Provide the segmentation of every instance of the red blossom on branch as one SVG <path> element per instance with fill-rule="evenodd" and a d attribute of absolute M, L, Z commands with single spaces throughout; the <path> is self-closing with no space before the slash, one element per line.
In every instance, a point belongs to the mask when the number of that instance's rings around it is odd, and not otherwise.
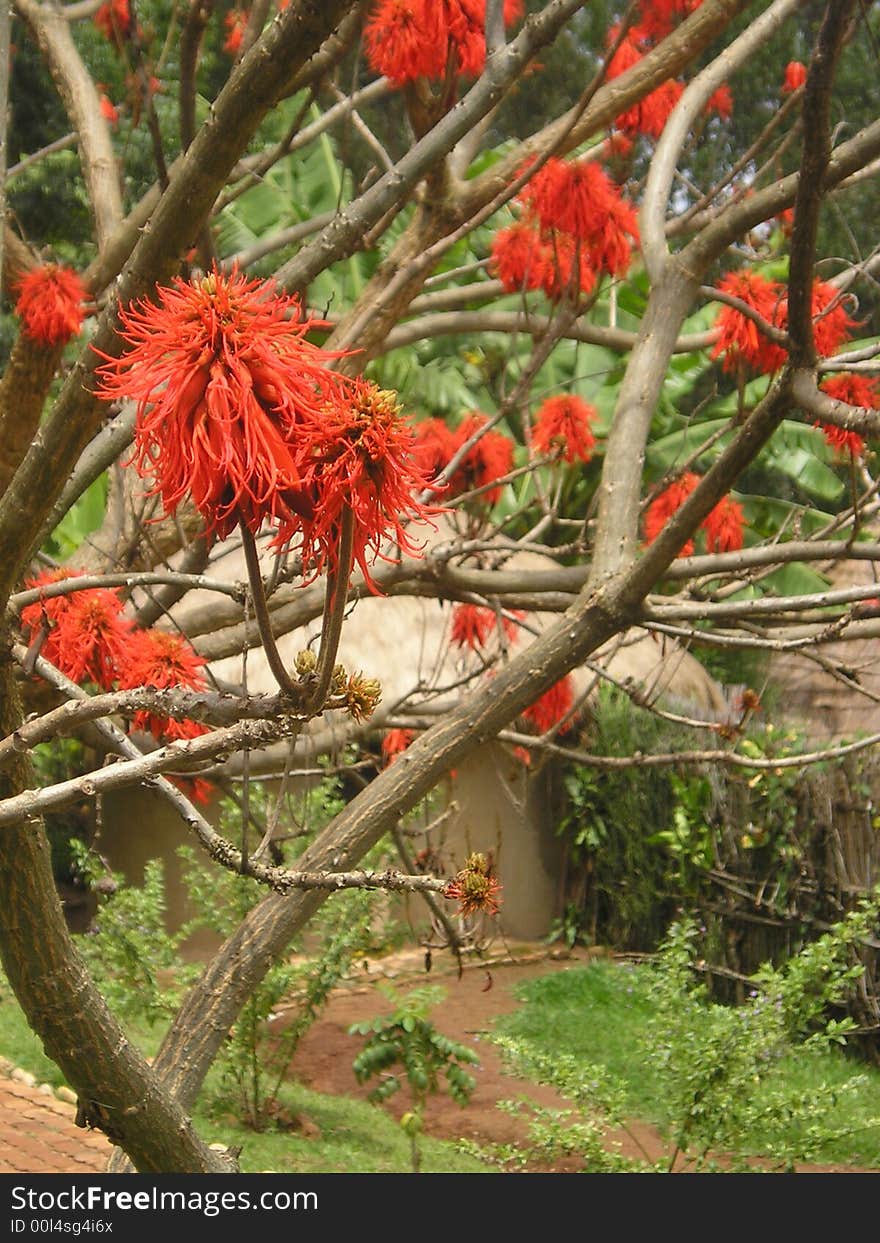
<path fill-rule="evenodd" d="M 416 425 L 414 432 L 414 451 L 421 467 L 430 480 L 438 476 L 451 459 L 455 449 L 455 435 L 442 418 L 430 418 Z"/>
<path fill-rule="evenodd" d="M 449 64 L 455 73 L 475 76 L 482 72 L 485 62 L 485 0 L 379 0 L 364 26 L 364 46 L 368 62 L 373 70 L 400 84 L 422 77 L 435 80 L 443 78 Z M 520 17 L 523 9 L 522 0 L 504 0 L 504 19 L 507 26 Z"/>
<path fill-rule="evenodd" d="M 228 33 L 223 45 L 223 51 L 232 56 L 236 56 L 241 47 L 248 22 L 248 15 L 246 11 L 239 9 L 233 9 L 224 16 L 224 24 Z"/>
<path fill-rule="evenodd" d="M 499 616 L 492 608 L 465 603 L 458 603 L 453 607 L 451 618 L 450 642 L 461 648 L 468 648 L 473 651 L 484 649 L 489 639 L 497 630 Z M 500 621 L 508 642 L 514 642 L 518 637 L 519 628 L 514 618 L 501 614 Z M 521 612 L 514 615 L 522 618 Z"/>
<path fill-rule="evenodd" d="M 97 9 L 94 15 L 94 23 L 105 39 L 119 46 L 131 34 L 132 22 L 129 0 L 108 0 Z"/>
<path fill-rule="evenodd" d="M 513 465 L 514 446 L 511 440 L 501 432 L 493 429 L 484 433 L 462 460 L 449 483 L 450 494 L 454 496 L 486 487 L 509 473 Z M 466 416 L 454 434 L 453 452 L 457 452 L 478 430 L 489 422 L 488 416 L 479 412 L 473 412 Z M 496 488 L 489 488 L 477 500 L 492 506 L 500 498 L 502 490 L 500 486 Z"/>
<path fill-rule="evenodd" d="M 85 314 L 83 304 L 87 296 L 85 288 L 76 272 L 60 265 L 45 264 L 30 269 L 17 283 L 16 313 L 22 321 L 24 331 L 31 339 L 49 346 L 64 344 L 79 333 Z"/>
<path fill-rule="evenodd" d="M 814 341 L 817 354 L 821 357 L 830 357 L 849 339 L 855 323 L 848 314 L 839 290 L 835 286 L 817 279 L 812 286 L 812 306 Z"/>
<path fill-rule="evenodd" d="M 21 614 L 22 629 L 27 641 L 32 642 L 44 625 L 49 628 L 39 652 L 74 682 L 93 682 L 105 690 L 111 689 L 118 676 L 118 671 L 124 660 L 132 629 L 132 622 L 123 616 L 124 605 L 115 590 L 108 589 L 87 589 L 41 600 L 24 608 Z M 43 586 L 81 573 L 65 569 L 45 572 L 24 584 L 29 588 Z"/>
<path fill-rule="evenodd" d="M 586 463 L 591 459 L 596 441 L 589 427 L 597 413 L 595 407 L 576 395 L 563 394 L 546 399 L 538 409 L 532 435 L 532 446 L 539 453 L 557 452 L 569 463 L 580 460 Z"/>
<path fill-rule="evenodd" d="M 499 895 L 502 887 L 494 875 L 490 858 L 480 853 L 472 853 L 466 860 L 465 865 L 447 885 L 444 894 L 445 898 L 459 902 L 460 915 L 469 916 L 482 912 L 492 915 L 498 914 L 500 908 Z"/>
<path fill-rule="evenodd" d="M 211 530 L 224 537 L 240 519 L 255 533 L 265 521 L 281 524 L 312 515 L 296 459 L 302 424 L 314 426 L 327 419 L 329 409 L 351 392 L 351 382 L 326 370 L 325 362 L 340 355 L 324 351 L 307 341 L 306 333 L 324 322 L 302 318 L 300 302 L 279 292 L 272 282 L 250 281 L 237 272 L 227 275 L 216 270 L 204 277 L 156 289 L 157 302 L 141 301 L 120 312 L 125 351 L 99 368 L 100 395 L 107 400 L 129 399 L 137 403 L 134 462 L 142 476 L 155 478 L 155 488 L 169 514 L 189 495 Z"/>
<path fill-rule="evenodd" d="M 793 93 L 805 84 L 807 76 L 807 69 L 801 62 L 793 60 L 787 64 L 784 74 L 783 84 L 781 90 L 783 94 Z"/>
<path fill-rule="evenodd" d="M 150 629 L 132 631 L 121 660 L 118 677 L 121 690 L 144 686 L 162 690 L 178 687 L 193 690 L 203 690 L 207 684 L 202 671 L 207 663 L 183 636 L 167 631 Z M 133 718 L 133 728 L 152 734 L 159 741 L 194 737 L 209 732 L 206 726 L 191 720 L 180 721 L 147 711 L 139 711 Z"/>
<path fill-rule="evenodd" d="M 351 509 L 354 519 L 354 561 L 361 569 L 371 590 L 377 590 L 367 567 L 378 558 L 392 560 L 382 553 L 382 544 L 391 538 L 400 550 L 413 556 L 422 550 L 404 527 L 408 520 L 424 521 L 439 512 L 415 499 L 430 481 L 417 456 L 414 429 L 402 418 L 396 396 L 370 382 L 357 379 L 344 398 L 337 397 L 322 410 L 302 420 L 297 429 L 295 462 L 308 502 L 308 517 L 293 517 L 281 525 L 277 543 L 284 546 L 300 535 L 304 569 L 316 572 L 335 570 L 344 510 Z"/>
<path fill-rule="evenodd" d="M 700 481 L 698 476 L 692 472 L 685 472 L 652 500 L 645 513 L 644 522 L 645 542 L 650 544 L 657 538 L 669 519 L 681 506 L 694 490 Z M 679 551 L 678 556 L 690 556 L 694 550 L 693 540 L 687 540 Z"/>
<path fill-rule="evenodd" d="M 720 86 L 707 101 L 705 109 L 707 113 L 715 113 L 722 119 L 726 120 L 731 117 L 733 109 L 733 97 L 729 86 L 725 83 Z"/>
<path fill-rule="evenodd" d="M 870 409 L 880 409 L 880 396 L 878 392 L 876 379 L 852 373 L 846 373 L 824 379 L 820 387 L 828 396 L 854 406 Z M 865 441 L 859 433 L 827 423 L 816 423 L 822 428 L 826 442 L 832 449 L 844 455 L 861 456 L 865 449 Z"/>
<path fill-rule="evenodd" d="M 733 498 L 726 496 L 716 505 L 701 525 L 706 534 L 706 545 L 708 553 L 719 553 L 737 551 L 743 547 L 744 514 L 741 506 Z"/>
<path fill-rule="evenodd" d="M 523 719 L 533 725 L 539 734 L 543 735 L 558 725 L 570 712 L 574 703 L 574 686 L 571 675 L 567 675 L 551 687 L 521 714 Z M 573 721 L 567 720 L 559 727 L 558 734 L 566 734 L 572 727 Z"/>
<path fill-rule="evenodd" d="M 569 162 L 552 157 L 538 170 L 522 192 L 521 198 L 536 214 L 543 230 L 556 230 L 570 235 L 583 244 L 585 258 L 592 270 L 622 275 L 629 265 L 633 241 L 638 241 L 638 228 L 635 210 L 622 196 L 618 187 L 595 161 L 587 159 Z"/>
<path fill-rule="evenodd" d="M 721 304 L 715 320 L 718 337 L 712 351 L 712 358 L 721 356 L 724 370 L 735 370 L 742 362 L 761 374 L 772 373 L 784 365 L 787 357 L 786 351 L 763 334 L 756 322 L 733 307 Z M 785 317 L 785 289 L 781 284 L 750 270 L 727 273 L 718 283 L 718 289 L 744 302 L 767 322 L 777 327 L 784 327 L 780 321 Z"/>
<path fill-rule="evenodd" d="M 552 257 L 550 248 L 527 222 L 518 222 L 497 232 L 491 245 L 491 266 L 507 292 L 514 293 L 542 288 Z"/>
<path fill-rule="evenodd" d="M 415 736 L 412 730 L 400 728 L 395 728 L 387 731 L 382 739 L 381 748 L 384 767 L 389 766 L 394 760 L 410 746 Z"/>

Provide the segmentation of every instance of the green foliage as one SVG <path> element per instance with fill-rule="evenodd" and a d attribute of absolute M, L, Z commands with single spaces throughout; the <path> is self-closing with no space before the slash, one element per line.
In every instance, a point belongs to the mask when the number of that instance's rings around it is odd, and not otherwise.
<path fill-rule="evenodd" d="M 105 897 L 94 921 L 93 930 L 82 938 L 81 945 L 84 958 L 110 1005 L 125 1020 L 141 1019 L 150 1025 L 172 1014 L 184 988 L 194 977 L 194 971 L 179 959 L 179 938 L 168 934 L 165 925 L 165 897 L 164 866 L 160 860 L 147 861 L 142 886 L 126 886 L 118 877 L 113 894 Z"/>
<path fill-rule="evenodd" d="M 877 894 L 778 969 L 767 964 L 752 977 L 748 999 L 738 1007 L 713 1004 L 699 974 L 703 965 L 701 935 L 693 919 L 682 919 L 672 926 L 657 961 L 650 968 L 621 968 L 601 963 L 543 978 L 523 990 L 527 1005 L 500 1021 L 496 1040 L 516 1074 L 550 1084 L 577 1106 L 571 1140 L 589 1169 L 603 1169 L 602 1161 L 616 1159 L 608 1133 L 636 1112 L 663 1125 L 670 1147 L 664 1168 L 710 1169 L 721 1155 L 726 1169 L 744 1169 L 757 1154 L 783 1170 L 800 1161 L 854 1158 L 869 1166 L 880 1160 L 880 1072 L 853 1073 L 853 1064 L 838 1052 L 853 1024 L 832 1014 L 862 977 L 856 953 L 876 925 L 880 906 L 880 889 Z M 569 1120 L 545 1117 L 543 1137 L 562 1153 Z"/>
<path fill-rule="evenodd" d="M 681 1155 L 698 1170 L 706 1167 L 715 1153 L 734 1153 L 734 1166 L 742 1164 L 744 1137 L 762 1136 L 762 1154 L 790 1169 L 796 1160 L 815 1159 L 830 1136 L 825 1116 L 843 1092 L 851 1100 L 865 1084 L 864 1076 L 853 1076 L 843 1084 L 829 1085 L 820 1078 L 806 1091 L 793 1089 L 779 1069 L 782 1057 L 796 1046 L 800 1058 L 816 1057 L 834 1043 L 843 1043 L 853 1021 L 828 1019 L 828 1010 L 862 974 L 862 965 L 852 962 L 852 948 L 867 935 L 880 910 L 879 893 L 779 969 L 767 965 L 756 975 L 747 1001 L 738 1008 L 709 1003 L 704 983 L 697 983 L 698 931 L 694 921 L 685 919 L 672 926 L 655 968 L 653 993 L 656 1011 L 646 1030 L 645 1058 L 656 1074 L 669 1124 L 673 1152 L 669 1168 Z M 868 1123 L 880 1127 L 880 1117 Z"/>
<path fill-rule="evenodd" d="M 419 1172 L 421 1159 L 419 1141 L 424 1121 L 424 1109 L 428 1097 L 440 1091 L 442 1074 L 446 1093 L 459 1105 L 466 1105 L 476 1085 L 475 1079 L 464 1069 L 464 1065 L 479 1065 L 479 1059 L 468 1047 L 443 1035 L 428 1017 L 429 1010 L 441 1001 L 445 994 L 442 988 L 430 985 L 412 990 L 401 998 L 390 985 L 382 990 L 395 1007 L 392 1013 L 352 1025 L 349 1034 L 367 1036 L 364 1046 L 353 1062 L 354 1074 L 360 1083 L 381 1075 L 381 1082 L 370 1092 L 370 1100 L 383 1102 L 402 1088 L 400 1075 L 391 1072 L 392 1067 L 400 1066 L 409 1090 L 412 1107 L 401 1119 L 401 1126 L 410 1138 L 413 1172 Z"/>

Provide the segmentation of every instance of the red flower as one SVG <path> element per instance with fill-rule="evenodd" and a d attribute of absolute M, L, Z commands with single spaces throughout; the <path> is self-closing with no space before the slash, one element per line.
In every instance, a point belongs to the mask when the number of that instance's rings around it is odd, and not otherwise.
<path fill-rule="evenodd" d="M 440 78 L 444 73 L 448 51 L 448 35 L 442 5 L 438 0 L 380 0 L 364 27 L 363 37 L 367 59 L 372 69 L 399 84 L 421 77 Z"/>
<path fill-rule="evenodd" d="M 195 690 L 205 689 L 206 683 L 202 670 L 207 662 L 198 655 L 185 638 L 172 632 L 151 629 L 133 631 L 127 643 L 119 672 L 119 685 L 122 690 L 143 686 L 165 689 L 179 687 Z M 147 711 L 140 711 L 133 717 L 133 728 L 151 733 L 158 741 L 194 737 L 210 731 L 203 724 L 189 720 L 178 721 Z"/>
<path fill-rule="evenodd" d="M 447 898 L 458 901 L 460 914 L 467 916 L 482 912 L 492 915 L 497 914 L 500 908 L 498 898 L 502 887 L 493 874 L 491 859 L 484 854 L 474 853 L 468 856 L 465 865 L 447 885 L 443 895 Z"/>
<path fill-rule="evenodd" d="M 107 95 L 102 89 L 99 98 L 99 104 L 102 117 L 112 126 L 118 125 L 119 117 L 119 111 Z"/>
<path fill-rule="evenodd" d="M 783 84 L 781 89 L 784 94 L 792 93 L 797 90 L 805 84 L 807 76 L 807 69 L 800 61 L 790 61 L 785 70 Z"/>
<path fill-rule="evenodd" d="M 407 729 L 395 728 L 386 732 L 381 743 L 381 749 L 384 766 L 389 766 L 401 753 L 407 749 L 414 739 L 414 731 Z"/>
<path fill-rule="evenodd" d="M 832 424 L 823 423 L 818 425 L 822 427 L 826 443 L 837 452 L 845 456 L 859 457 L 863 454 L 865 447 L 865 440 L 856 432 L 845 429 Z"/>
<path fill-rule="evenodd" d="M 668 118 L 682 94 L 683 88 L 682 84 L 670 79 L 636 102 L 616 118 L 615 125 L 625 133 L 632 134 L 641 133 L 654 138 L 659 138 Z M 638 45 L 637 37 L 648 38 L 652 37 L 648 30 L 642 27 L 637 30 L 629 30 L 608 65 L 607 75 L 609 79 L 617 78 L 630 69 L 643 58 L 643 53 Z"/>
<path fill-rule="evenodd" d="M 492 242 L 491 251 L 492 268 L 502 283 L 507 292 L 514 293 L 541 288 L 552 260 L 551 250 L 530 225 L 524 222 L 519 222 L 497 232 Z"/>
<path fill-rule="evenodd" d="M 21 615 L 22 626 L 29 643 L 35 637 L 45 620 L 52 626 L 39 653 L 74 682 L 91 681 L 105 689 L 110 689 L 117 677 L 120 664 L 124 660 L 132 625 L 123 615 L 123 603 L 115 591 L 108 589 L 89 589 L 47 599 L 25 607 Z M 27 583 L 27 587 L 37 587 L 75 575 L 80 572 L 63 570 L 46 572 Z"/>
<path fill-rule="evenodd" d="M 833 355 L 843 343 L 849 339 L 854 322 L 847 313 L 839 291 L 833 286 L 820 280 L 814 280 L 812 294 L 812 306 L 814 341 L 817 354 L 822 357 Z"/>
<path fill-rule="evenodd" d="M 877 391 L 877 380 L 856 374 L 842 374 L 824 380 L 819 387 L 829 396 L 850 405 L 871 409 L 880 408 L 880 396 Z M 859 433 L 825 423 L 816 423 L 822 428 L 827 445 L 843 455 L 857 457 L 863 454 L 865 447 L 865 441 Z"/>
<path fill-rule="evenodd" d="M 129 0 L 108 0 L 99 7 L 94 16 L 94 22 L 101 33 L 107 40 L 118 45 L 131 34 L 132 21 L 129 4 Z"/>
<path fill-rule="evenodd" d="M 755 322 L 733 307 L 722 304 L 714 322 L 720 334 L 712 351 L 712 358 L 722 355 L 724 370 L 734 370 L 742 362 L 762 374 L 772 373 L 784 365 L 787 357 L 785 350 L 764 336 Z M 785 328 L 785 291 L 782 285 L 749 270 L 727 274 L 717 285 L 720 290 L 745 302 L 769 323 L 781 328 Z"/>
<path fill-rule="evenodd" d="M 508 474 L 513 467 L 513 442 L 501 432 L 490 430 L 485 432 L 464 457 L 449 484 L 451 495 L 455 496 L 484 487 Z M 475 433 L 489 421 L 487 416 L 479 412 L 473 412 L 464 419 L 454 435 L 454 452 L 458 451 Z M 477 499 L 489 505 L 494 504 L 500 498 L 502 490 L 501 486 L 487 490 Z"/>
<path fill-rule="evenodd" d="M 154 477 L 167 514 L 189 495 L 211 530 L 226 536 L 240 518 L 254 532 L 266 521 L 281 523 L 312 514 L 296 459 L 303 422 L 315 426 L 328 419 L 328 407 L 351 391 L 351 382 L 326 370 L 324 362 L 337 356 L 308 343 L 304 335 L 320 321 L 302 320 L 299 301 L 278 292 L 270 282 L 249 281 L 241 274 L 214 272 L 204 277 L 157 289 L 158 303 L 142 301 L 120 312 L 127 351 L 100 368 L 100 395 L 108 400 L 129 399 L 138 403 L 134 458 L 141 475 Z"/>
<path fill-rule="evenodd" d="M 452 610 L 450 641 L 460 648 L 468 648 L 473 651 L 484 648 L 491 635 L 497 630 L 498 616 L 492 608 L 462 603 L 457 603 Z M 501 614 L 501 624 L 509 642 L 517 640 L 519 627 L 514 619 Z M 522 618 L 521 612 L 514 615 Z"/>
<path fill-rule="evenodd" d="M 569 234 L 583 244 L 582 258 L 591 271 L 623 275 L 629 266 L 632 242 L 638 239 L 638 228 L 635 210 L 622 196 L 618 187 L 595 161 L 581 160 L 570 164 L 552 157 L 534 176 L 522 192 L 522 198 L 536 212 L 542 228 Z"/>
<path fill-rule="evenodd" d="M 666 37 L 674 28 L 678 21 L 684 18 L 700 6 L 703 0 L 644 0 L 641 6 L 639 30 L 642 37 L 657 42 Z"/>
<path fill-rule="evenodd" d="M 380 0 L 364 27 L 364 43 L 367 59 L 373 70 L 400 84 L 422 77 L 437 79 L 443 78 L 451 57 L 456 73 L 474 75 L 481 73 L 485 63 L 485 0 Z M 522 0 L 504 0 L 504 20 L 508 25 L 522 15 Z"/>
<path fill-rule="evenodd" d="M 45 264 L 31 269 L 17 283 L 16 313 L 22 321 L 24 331 L 30 338 L 49 346 L 64 344 L 79 333 L 84 317 L 83 302 L 87 295 L 79 276 L 71 269 L 56 264 Z"/>
<path fill-rule="evenodd" d="M 686 472 L 652 500 L 645 514 L 644 527 L 646 543 L 650 544 L 657 538 L 669 519 L 681 506 L 694 490 L 700 481 L 698 476 L 692 472 Z M 677 556 L 690 556 L 694 550 L 693 540 L 687 540 L 680 550 Z"/>
<path fill-rule="evenodd" d="M 239 52 L 248 23 L 248 13 L 239 9 L 233 9 L 225 15 L 224 24 L 228 33 L 223 46 L 223 51 L 234 57 Z"/>
<path fill-rule="evenodd" d="M 872 409 L 880 409 L 880 395 L 877 390 L 878 379 L 853 373 L 843 373 L 823 380 L 820 387 L 828 396 L 851 405 Z"/>
<path fill-rule="evenodd" d="M 354 562 L 360 567 L 371 590 L 377 590 L 370 577 L 367 562 L 383 556 L 380 548 L 391 537 L 402 551 L 417 555 L 421 550 L 405 529 L 405 519 L 424 520 L 438 511 L 423 505 L 414 496 L 430 483 L 418 459 L 413 428 L 402 419 L 395 395 L 363 380 L 357 380 L 344 397 L 327 404 L 325 408 L 303 419 L 297 429 L 295 465 L 308 498 L 308 516 L 292 517 L 282 524 L 277 543 L 284 546 L 301 533 L 303 567 L 317 572 L 335 569 L 343 512 L 350 508 L 354 517 Z"/>
<path fill-rule="evenodd" d="M 532 445 L 538 453 L 549 453 L 558 450 L 568 463 L 572 463 L 577 459 L 587 463 L 591 458 L 596 441 L 590 430 L 590 424 L 596 416 L 595 408 L 579 397 L 571 395 L 561 395 L 546 399 L 538 410 L 532 436 Z"/>
<path fill-rule="evenodd" d="M 550 300 L 557 301 L 564 297 L 573 297 L 577 292 L 589 294 L 595 286 L 596 274 L 591 264 L 591 256 L 586 245 L 565 233 L 557 232 L 552 235 L 552 241 L 544 245 L 546 262 L 542 285 L 544 292 Z M 629 261 L 627 248 L 627 267 Z"/>
<path fill-rule="evenodd" d="M 724 498 L 713 509 L 701 525 L 706 534 L 706 546 L 709 553 L 737 551 L 743 547 L 743 536 L 744 516 L 741 506 L 729 496 Z"/>
<path fill-rule="evenodd" d="M 522 717 L 536 728 L 539 734 L 545 734 L 556 726 L 568 715 L 574 704 L 574 689 L 571 675 L 568 675 L 550 687 L 544 694 L 522 713 Z M 573 721 L 568 720 L 559 727 L 559 734 L 567 733 L 571 729 Z"/>
<path fill-rule="evenodd" d="M 191 802 L 203 805 L 210 803 L 214 792 L 214 787 L 212 783 L 204 779 L 196 777 L 172 776 L 169 778 Z"/>
<path fill-rule="evenodd" d="M 455 450 L 455 435 L 443 420 L 438 418 L 433 418 L 422 421 L 414 427 L 414 450 L 419 464 L 429 479 L 433 479 L 443 470 L 450 460 Z"/>
<path fill-rule="evenodd" d="M 729 86 L 725 83 L 716 90 L 707 102 L 705 111 L 709 113 L 716 112 L 724 121 L 731 117 L 733 109 L 733 98 Z"/>

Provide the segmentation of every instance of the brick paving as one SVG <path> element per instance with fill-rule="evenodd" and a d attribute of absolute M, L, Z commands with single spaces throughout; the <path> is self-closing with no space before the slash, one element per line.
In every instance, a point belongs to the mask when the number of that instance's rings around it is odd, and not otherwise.
<path fill-rule="evenodd" d="M 35 1086 L 29 1086 L 5 1075 L 0 1075 L 0 1173 L 84 1173 L 104 1170 L 113 1147 L 102 1133 L 75 1127 L 75 1106 L 59 1100 Z"/>

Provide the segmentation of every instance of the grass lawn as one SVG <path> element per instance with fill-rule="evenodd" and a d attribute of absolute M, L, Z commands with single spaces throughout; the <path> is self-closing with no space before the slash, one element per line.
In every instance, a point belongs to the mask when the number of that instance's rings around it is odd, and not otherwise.
<path fill-rule="evenodd" d="M 208 1141 L 243 1147 L 240 1159 L 242 1172 L 278 1172 L 319 1173 L 323 1172 L 406 1173 L 410 1171 L 410 1143 L 398 1124 L 380 1108 L 351 1098 L 324 1096 L 294 1082 L 283 1087 L 278 1101 L 288 1117 L 307 1119 L 307 1130 L 279 1129 L 257 1133 L 233 1121 L 227 1108 L 220 1117 L 216 1101 L 223 1096 L 217 1070 L 209 1074 L 204 1095 L 207 1104 L 198 1106 L 193 1114 L 198 1133 Z M 39 1081 L 60 1087 L 65 1081 L 57 1066 L 46 1056 L 4 980 L 0 979 L 0 1054 L 35 1075 Z M 485 1172 L 489 1168 L 474 1158 L 459 1152 L 452 1143 L 425 1138 L 422 1142 L 422 1169 L 429 1173 Z M 130 1032 L 148 1056 L 156 1051 L 159 1041 L 158 1032 Z"/>
<path fill-rule="evenodd" d="M 559 972 L 525 984 L 517 991 L 523 1005 L 497 1022 L 497 1031 L 527 1041 L 537 1049 L 552 1056 L 564 1054 L 602 1066 L 625 1086 L 627 1113 L 662 1127 L 669 1121 L 659 1077 L 645 1065 L 643 1040 L 653 1007 L 647 986 L 647 969 L 631 965 L 599 962 L 586 967 Z M 796 1054 L 783 1058 L 778 1067 L 790 1088 L 811 1091 L 821 1082 L 838 1086 L 859 1073 L 867 1077 L 855 1100 L 849 1097 L 825 1118 L 828 1131 L 841 1132 L 840 1138 L 823 1144 L 821 1162 L 848 1163 L 871 1169 L 880 1169 L 880 1127 L 867 1123 L 880 1117 L 880 1071 L 839 1051 L 806 1056 Z M 762 1136 L 750 1135 L 742 1151 L 760 1153 Z"/>

